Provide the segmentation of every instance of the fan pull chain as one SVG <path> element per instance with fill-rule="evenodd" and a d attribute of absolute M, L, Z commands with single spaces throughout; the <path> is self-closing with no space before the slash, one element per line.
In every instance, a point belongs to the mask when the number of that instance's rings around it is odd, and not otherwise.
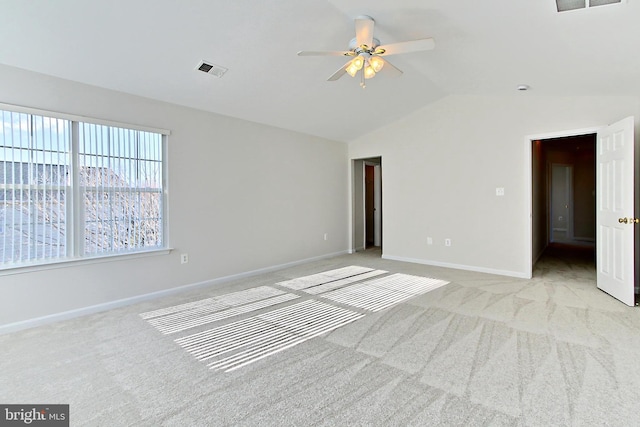
<path fill-rule="evenodd" d="M 364 66 L 361 71 L 361 80 L 360 85 L 364 90 L 366 87 L 364 73 Z"/>

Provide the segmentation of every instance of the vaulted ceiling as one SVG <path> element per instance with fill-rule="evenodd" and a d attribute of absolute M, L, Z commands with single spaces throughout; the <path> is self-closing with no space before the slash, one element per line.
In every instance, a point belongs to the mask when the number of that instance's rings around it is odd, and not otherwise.
<path fill-rule="evenodd" d="M 67 0 L 45 1 L 0 0 L 0 63 L 71 80 L 345 142 L 409 114 L 442 97 L 453 94 L 528 96 L 569 95 L 640 95 L 640 3 L 634 0 L 623 0 L 618 4 L 558 13 L 554 0 L 328 0 L 94 0 Z M 437 44 L 433 51 L 387 57 L 397 67 L 405 72 L 399 77 L 375 76 L 362 90 L 357 79 L 346 76 L 334 83 L 325 80 L 347 61 L 341 57 L 297 57 L 298 50 L 344 50 L 354 35 L 353 17 L 365 14 L 375 18 L 375 37 L 386 44 L 432 36 Z M 202 59 L 229 69 L 221 79 L 195 70 Z M 532 87 L 527 93 L 516 92 L 520 83 Z"/>

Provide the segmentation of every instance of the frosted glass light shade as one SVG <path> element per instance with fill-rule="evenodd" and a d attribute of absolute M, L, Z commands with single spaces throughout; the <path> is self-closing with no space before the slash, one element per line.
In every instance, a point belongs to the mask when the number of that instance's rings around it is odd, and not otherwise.
<path fill-rule="evenodd" d="M 352 77 L 354 77 L 358 71 L 359 70 L 352 60 L 349 64 L 346 69 L 346 72 Z"/>
<path fill-rule="evenodd" d="M 352 61 L 352 63 L 356 68 L 358 70 L 362 69 L 362 68 L 364 64 L 364 59 L 360 56 L 356 56 Z"/>
<path fill-rule="evenodd" d="M 375 71 L 372 66 L 368 65 L 364 68 L 364 77 L 367 79 L 373 78 L 375 75 L 376 74 Z"/>
<path fill-rule="evenodd" d="M 383 67 L 384 65 L 384 61 L 381 57 L 373 56 L 369 61 L 370 66 L 371 66 L 376 73 L 380 71 Z"/>

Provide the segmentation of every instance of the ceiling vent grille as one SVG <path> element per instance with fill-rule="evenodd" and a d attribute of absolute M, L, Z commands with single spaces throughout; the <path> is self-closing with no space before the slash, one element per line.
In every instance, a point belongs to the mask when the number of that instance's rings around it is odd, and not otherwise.
<path fill-rule="evenodd" d="M 611 4 L 619 3 L 623 0 L 556 0 L 557 8 L 558 12 L 580 9 Z"/>
<path fill-rule="evenodd" d="M 203 60 L 199 64 L 196 69 L 198 70 L 214 76 L 220 78 L 229 70 L 223 67 Z"/>

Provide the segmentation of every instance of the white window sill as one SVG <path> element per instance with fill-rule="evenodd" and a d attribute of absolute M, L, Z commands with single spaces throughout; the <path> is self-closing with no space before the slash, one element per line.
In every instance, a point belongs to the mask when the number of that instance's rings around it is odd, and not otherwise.
<path fill-rule="evenodd" d="M 28 273 L 33 272 L 53 269 L 64 268 L 81 265 L 93 264 L 156 256 L 169 254 L 174 248 L 162 248 L 157 249 L 133 252 L 85 257 L 60 259 L 48 261 L 31 262 L 25 263 L 4 265 L 0 266 L 0 276 Z"/>

